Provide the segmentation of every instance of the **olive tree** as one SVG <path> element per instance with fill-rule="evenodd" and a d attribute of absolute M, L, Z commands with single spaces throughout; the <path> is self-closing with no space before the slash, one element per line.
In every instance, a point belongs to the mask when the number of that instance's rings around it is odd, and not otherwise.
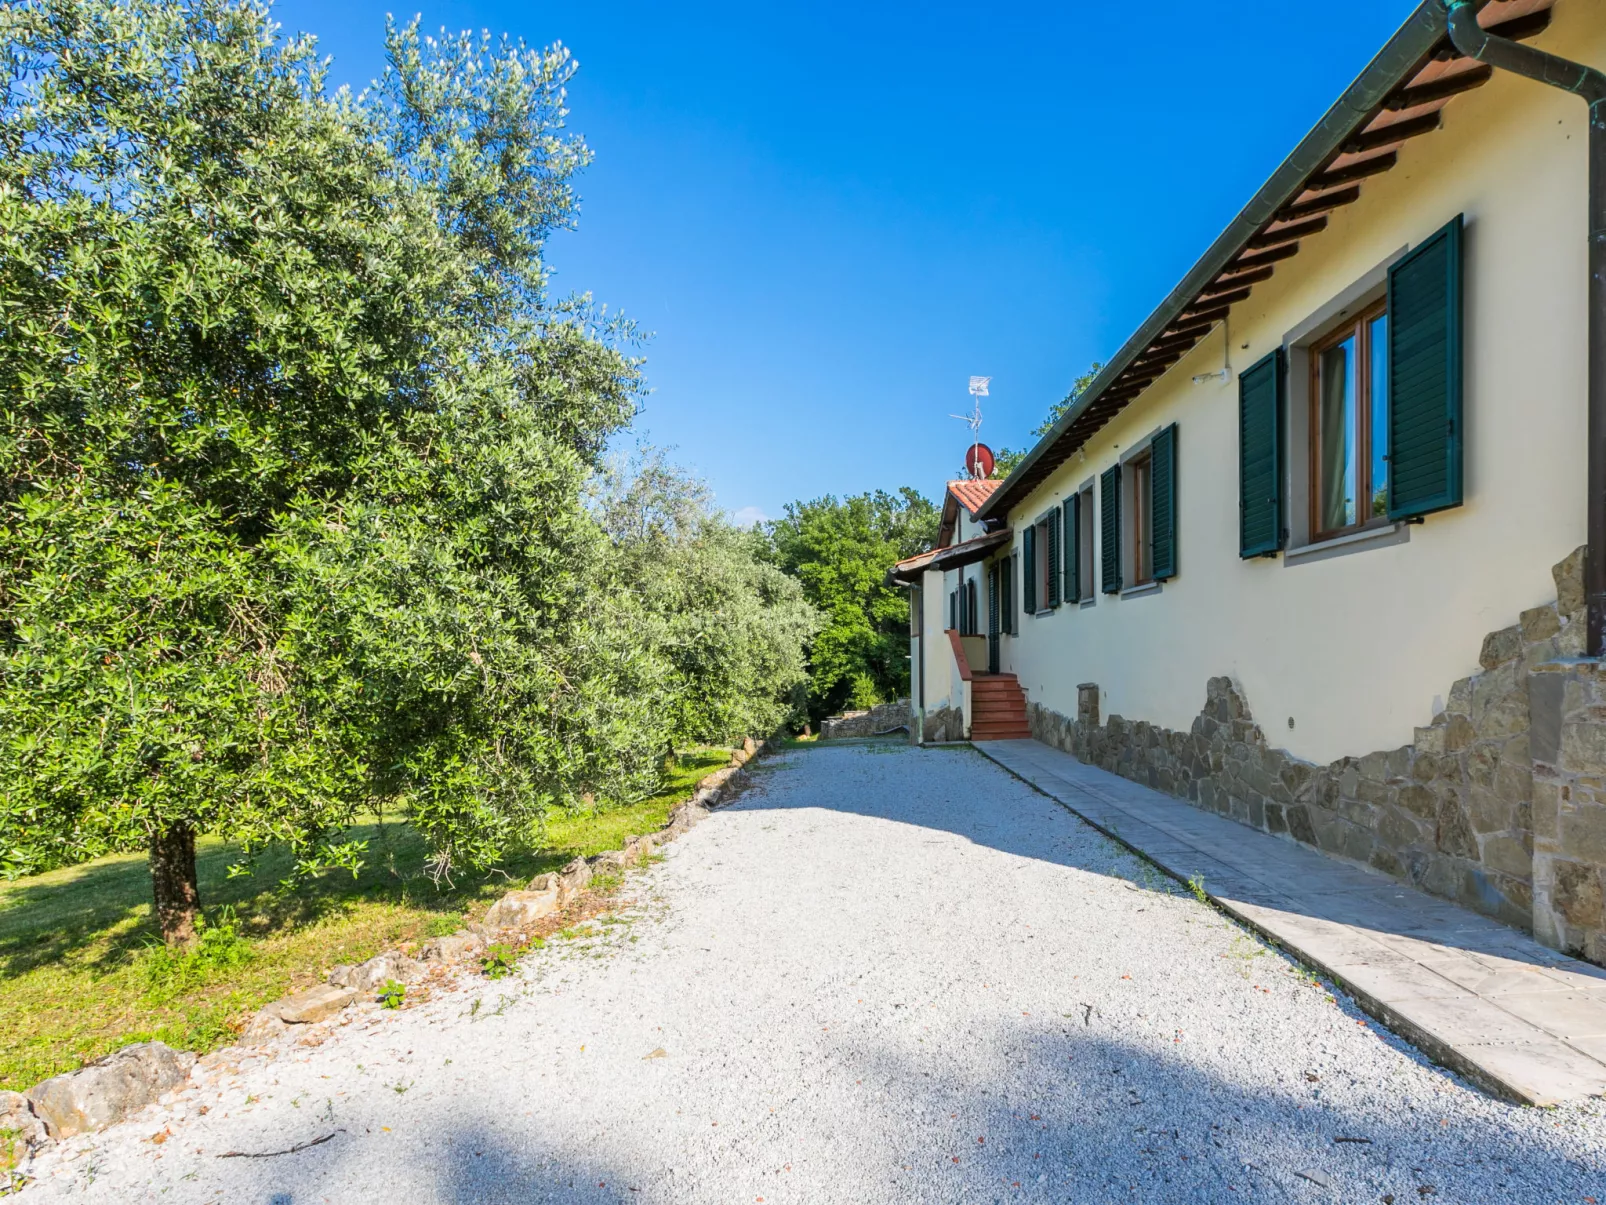
<path fill-rule="evenodd" d="M 38 0 L 0 7 L 0 414 L 0 859 L 12 875 L 118 848 L 148 848 L 159 924 L 169 942 L 190 939 L 198 906 L 195 836 L 213 831 L 252 849 L 280 840 L 311 866 L 354 863 L 362 851 L 337 839 L 359 808 L 396 800 L 431 838 L 440 868 L 486 862 L 532 813 L 586 793 L 627 798 L 647 781 L 659 735 L 648 704 L 663 673 L 605 588 L 610 545 L 582 502 L 582 487 L 609 435 L 633 415 L 640 365 L 583 301 L 553 305 L 546 297 L 542 241 L 575 215 L 571 178 L 588 153 L 563 127 L 567 53 L 389 29 L 387 75 L 363 97 L 329 93 L 310 38 L 283 38 L 262 7 L 242 0 Z"/>

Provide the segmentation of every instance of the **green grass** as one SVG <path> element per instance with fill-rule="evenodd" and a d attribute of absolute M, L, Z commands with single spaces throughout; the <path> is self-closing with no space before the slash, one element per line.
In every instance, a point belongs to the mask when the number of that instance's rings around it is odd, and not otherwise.
<path fill-rule="evenodd" d="M 387 948 L 454 931 L 505 891 L 572 859 L 619 847 L 625 836 L 657 830 L 699 779 L 728 762 L 727 750 L 695 751 L 679 757 L 658 794 L 627 807 L 551 819 L 538 846 L 515 852 L 486 874 L 436 884 L 426 872 L 424 842 L 406 825 L 376 821 L 355 826 L 352 836 L 369 841 L 366 863 L 358 875 L 333 872 L 284 892 L 277 885 L 291 871 L 291 858 L 279 850 L 263 856 L 251 876 L 230 880 L 225 872 L 240 852 L 228 843 L 207 837 L 197 845 L 198 877 L 214 938 L 193 958 L 176 960 L 160 947 L 152 916 L 149 874 L 142 854 L 117 855 L 0 885 L 0 1087 L 19 1090 L 136 1041 L 155 1039 L 200 1053 L 233 1040 L 231 1023 L 286 992 L 321 980 L 335 964 L 359 962 Z"/>

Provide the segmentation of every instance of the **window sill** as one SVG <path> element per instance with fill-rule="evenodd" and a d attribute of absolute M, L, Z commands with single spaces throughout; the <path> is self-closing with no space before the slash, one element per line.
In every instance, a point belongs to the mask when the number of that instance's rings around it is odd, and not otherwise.
<path fill-rule="evenodd" d="M 1162 591 L 1163 583 L 1159 581 L 1150 581 L 1139 585 L 1123 588 L 1119 595 L 1124 599 L 1142 597 L 1157 594 Z"/>
<path fill-rule="evenodd" d="M 1087 609 L 1096 606 L 1096 595 L 1081 600 L 1078 605 L 1080 609 Z"/>
<path fill-rule="evenodd" d="M 1286 566 L 1319 561 L 1367 549 L 1406 543 L 1410 537 L 1410 523 L 1392 522 L 1285 550 L 1283 557 Z"/>

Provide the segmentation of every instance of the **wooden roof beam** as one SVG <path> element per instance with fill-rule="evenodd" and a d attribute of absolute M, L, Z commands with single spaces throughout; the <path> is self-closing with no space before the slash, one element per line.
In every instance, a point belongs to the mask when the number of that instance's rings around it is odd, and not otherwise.
<path fill-rule="evenodd" d="M 1438 130 L 1441 126 L 1441 115 L 1439 111 L 1429 113 L 1375 129 L 1368 129 L 1357 134 L 1346 142 L 1342 149 L 1344 154 L 1359 154 L 1389 146 Z"/>
<path fill-rule="evenodd" d="M 1248 272 L 1293 257 L 1300 247 L 1297 241 L 1277 245 L 1254 253 L 1242 254 L 1229 264 L 1224 273 Z"/>
<path fill-rule="evenodd" d="M 1326 216 L 1319 216 L 1310 219 L 1257 235 L 1245 243 L 1245 250 L 1255 250 L 1297 240 L 1324 230 L 1329 222 Z"/>
<path fill-rule="evenodd" d="M 1233 292 L 1240 288 L 1267 280 L 1273 275 L 1274 268 L 1268 265 L 1253 270 L 1219 278 L 1201 290 L 1200 299 L 1210 298 L 1216 295 Z"/>
<path fill-rule="evenodd" d="M 1321 173 L 1310 178 L 1306 186 L 1308 190 L 1320 192 L 1385 172 L 1396 165 L 1398 156 L 1394 150 L 1380 155 Z"/>
<path fill-rule="evenodd" d="M 1288 222 L 1314 214 L 1325 213 L 1352 203 L 1360 198 L 1360 190 L 1358 186 L 1350 187 L 1305 201 L 1284 206 L 1276 215 L 1278 221 Z"/>
<path fill-rule="evenodd" d="M 1475 68 L 1444 77 L 1426 84 L 1405 87 L 1391 94 L 1383 100 L 1383 107 L 1388 110 L 1400 111 L 1450 98 L 1483 85 L 1492 78 L 1493 68 L 1486 65 L 1480 65 Z"/>

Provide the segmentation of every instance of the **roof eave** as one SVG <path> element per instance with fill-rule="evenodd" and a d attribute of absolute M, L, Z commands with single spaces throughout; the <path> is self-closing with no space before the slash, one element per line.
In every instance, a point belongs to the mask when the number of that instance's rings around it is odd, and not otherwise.
<path fill-rule="evenodd" d="M 1396 33 L 1285 160 L 1175 288 L 1105 366 L 1098 376 L 1022 460 L 974 516 L 979 519 L 1007 516 L 1020 482 L 1149 344 L 1177 318 L 1206 284 L 1216 277 L 1265 223 L 1298 195 L 1309 176 L 1326 162 L 1447 33 L 1445 0 L 1423 0 Z"/>

